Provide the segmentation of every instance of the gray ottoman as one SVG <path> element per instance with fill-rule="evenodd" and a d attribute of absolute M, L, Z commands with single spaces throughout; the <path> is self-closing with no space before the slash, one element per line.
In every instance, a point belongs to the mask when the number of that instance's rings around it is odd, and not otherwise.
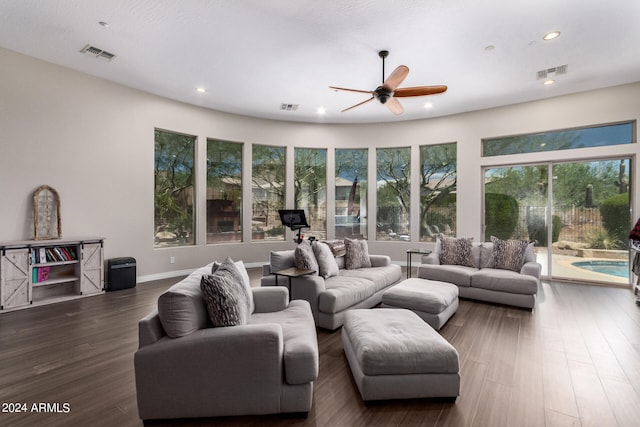
<path fill-rule="evenodd" d="M 455 400 L 459 393 L 460 382 L 458 353 L 455 348 L 412 311 L 380 308 L 378 309 L 359 309 L 351 310 L 346 313 L 342 333 L 343 346 L 353 377 L 364 401 L 416 398 L 445 397 Z"/>
<path fill-rule="evenodd" d="M 399 308 L 408 309 L 414 312 L 435 329 L 439 330 L 457 310 L 459 304 L 458 297 L 458 287 L 452 283 L 415 278 L 411 278 L 403 281 L 385 291 L 382 297 L 382 306 L 390 308 Z"/>

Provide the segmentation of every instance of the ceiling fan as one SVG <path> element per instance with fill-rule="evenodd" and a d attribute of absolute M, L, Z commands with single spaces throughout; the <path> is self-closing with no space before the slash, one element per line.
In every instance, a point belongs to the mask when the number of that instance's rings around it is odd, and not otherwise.
<path fill-rule="evenodd" d="M 394 114 L 399 115 L 403 113 L 403 107 L 396 98 L 420 96 L 430 95 L 444 92 L 448 89 L 446 85 L 426 86 L 422 86 L 402 88 L 397 88 L 407 76 L 409 72 L 409 67 L 402 65 L 398 66 L 385 80 L 385 71 L 384 67 L 386 58 L 390 52 L 386 50 L 383 50 L 378 53 L 382 61 L 382 76 L 383 84 L 372 91 L 353 89 L 329 86 L 331 89 L 345 91 L 370 94 L 371 98 L 342 110 L 344 112 L 365 104 L 376 98 L 382 104 L 386 105 Z"/>

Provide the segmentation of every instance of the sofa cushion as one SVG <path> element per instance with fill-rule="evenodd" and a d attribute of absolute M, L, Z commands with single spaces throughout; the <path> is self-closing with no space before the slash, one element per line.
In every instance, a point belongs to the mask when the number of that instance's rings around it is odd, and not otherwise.
<path fill-rule="evenodd" d="M 375 284 L 375 290 L 376 292 L 385 288 L 390 285 L 399 281 L 402 277 L 402 270 L 400 266 L 395 264 L 390 264 L 386 266 L 366 268 L 350 270 L 341 270 L 340 275 L 344 277 L 356 277 L 368 279 Z"/>
<path fill-rule="evenodd" d="M 476 272 L 471 279 L 471 287 L 512 293 L 531 295 L 536 294 L 538 289 L 538 280 L 534 277 L 509 270 L 501 269 L 484 268 Z"/>
<path fill-rule="evenodd" d="M 354 305 L 363 301 L 373 295 L 376 291 L 376 285 L 370 280 L 360 277 L 351 277 L 339 275 L 325 279 L 325 291 L 320 293 L 318 297 L 318 304 L 319 310 L 325 313 L 338 313 Z"/>
<path fill-rule="evenodd" d="M 336 257 L 341 257 L 345 256 L 346 252 L 346 246 L 344 241 L 342 240 L 331 240 L 333 241 L 329 241 L 325 242 L 330 248 L 335 258 Z"/>
<path fill-rule="evenodd" d="M 477 265 L 473 263 L 472 252 L 472 244 L 473 238 L 458 238 L 440 237 L 440 248 L 439 259 L 441 265 L 459 265 L 473 267 L 477 267 Z"/>
<path fill-rule="evenodd" d="M 296 268 L 306 270 L 310 270 L 314 271 L 316 275 L 319 273 L 319 269 L 317 261 L 313 250 L 309 241 L 304 239 L 302 242 L 298 244 L 294 252 L 295 266 Z"/>
<path fill-rule="evenodd" d="M 247 296 L 247 290 L 244 286 L 242 276 L 231 259 L 227 258 L 216 270 L 213 274 L 201 277 L 201 286 L 207 307 L 208 314 L 213 326 L 220 327 L 241 325 L 247 323 L 251 314 L 249 299 L 253 297 L 251 291 Z"/>
<path fill-rule="evenodd" d="M 319 271 L 319 275 L 326 279 L 326 278 L 338 275 L 339 271 L 339 268 L 335 258 L 330 248 L 326 243 L 320 242 L 313 242 L 312 246 L 318 265 Z"/>
<path fill-rule="evenodd" d="M 274 323 L 280 325 L 283 333 L 284 347 L 284 367 L 285 379 L 288 384 L 304 384 L 317 380 L 319 366 L 317 336 L 314 320 L 308 302 L 301 300 L 293 300 L 285 310 L 267 313 L 255 313 L 249 320 L 249 324 L 261 324 Z"/>
<path fill-rule="evenodd" d="M 253 313 L 255 309 L 255 306 L 253 298 L 253 293 L 251 289 L 250 279 L 248 273 L 244 264 L 242 260 L 233 262 L 237 269 L 240 274 L 247 298 L 248 298 L 250 307 L 249 306 L 250 313 Z M 215 261 L 212 266 L 211 271 L 213 274 L 220 267 L 221 263 Z"/>
<path fill-rule="evenodd" d="M 471 276 L 479 270 L 477 268 L 457 265 L 441 265 L 421 264 L 419 267 L 419 277 L 426 279 L 452 283 L 458 286 L 468 287 L 471 286 Z"/>
<path fill-rule="evenodd" d="M 200 285 L 201 277 L 211 272 L 211 266 L 206 266 L 198 269 L 182 280 L 171 287 L 158 297 L 158 313 L 163 328 L 166 334 L 171 338 L 177 338 L 188 335 L 199 329 L 203 329 L 209 327 L 210 323 L 204 298 Z"/>
<path fill-rule="evenodd" d="M 371 267 L 368 250 L 368 245 L 366 240 L 358 240 L 345 238 L 346 253 L 345 257 L 346 259 L 346 269 L 367 268 Z"/>
<path fill-rule="evenodd" d="M 525 254 L 528 247 L 531 243 L 523 240 L 504 240 L 491 236 L 491 240 L 493 246 L 491 258 L 488 267 L 493 268 L 510 270 L 515 272 L 519 272 L 524 264 L 525 260 Z"/>
<path fill-rule="evenodd" d="M 294 250 L 286 250 L 282 251 L 270 251 L 270 268 L 272 273 L 285 269 L 290 268 L 295 266 L 295 261 Z"/>

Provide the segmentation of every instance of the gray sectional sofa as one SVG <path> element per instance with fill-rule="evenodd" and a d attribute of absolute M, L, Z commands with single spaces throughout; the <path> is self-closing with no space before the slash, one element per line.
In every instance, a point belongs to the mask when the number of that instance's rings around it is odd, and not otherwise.
<path fill-rule="evenodd" d="M 139 322 L 139 348 L 134 355 L 135 375 L 139 416 L 144 420 L 278 413 L 306 413 L 311 409 L 313 400 L 313 384 L 318 375 L 319 361 L 316 329 L 309 305 L 306 301 L 289 301 L 287 288 L 251 288 L 255 308 L 246 324 L 227 327 L 212 327 L 200 283 L 203 275 L 211 274 L 211 264 L 195 271 L 160 295 L 157 308 Z"/>
<path fill-rule="evenodd" d="M 532 309 L 535 305 L 541 271 L 541 265 L 537 263 L 532 243 L 528 246 L 524 254 L 523 265 L 519 271 L 489 267 L 494 244 L 490 242 L 473 243 L 471 251 L 471 265 L 441 264 L 441 246 L 439 240 L 435 249 L 431 254 L 422 257 L 422 263 L 418 268 L 418 277 L 425 279 L 452 283 L 458 286 L 460 297 Z"/>
<path fill-rule="evenodd" d="M 324 329 L 335 330 L 343 325 L 345 313 L 350 309 L 374 307 L 381 302 L 383 292 L 402 279 L 401 266 L 391 263 L 390 257 L 382 255 L 368 255 L 371 263 L 371 268 L 347 269 L 345 265 L 345 256 L 338 256 L 334 258 L 338 267 L 337 275 L 325 278 L 319 275 L 309 275 L 292 279 L 290 293 L 292 299 L 301 299 L 309 302 L 316 324 Z M 263 266 L 262 286 L 272 286 L 276 284 L 276 279 L 272 273 L 286 268 L 295 267 L 295 259 L 294 250 L 272 251 L 270 263 Z M 280 278 L 279 285 L 284 285 L 286 279 Z"/>

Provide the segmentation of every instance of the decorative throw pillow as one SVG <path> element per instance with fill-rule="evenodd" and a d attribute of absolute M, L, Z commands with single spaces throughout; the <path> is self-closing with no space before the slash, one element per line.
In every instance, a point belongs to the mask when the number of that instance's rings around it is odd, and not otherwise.
<path fill-rule="evenodd" d="M 229 269 L 223 269 L 222 266 L 214 273 L 210 275 L 203 275 L 201 281 L 201 286 L 205 299 L 209 316 L 214 327 L 236 326 L 246 324 L 250 315 L 242 283 L 238 279 Z"/>
<path fill-rule="evenodd" d="M 525 260 L 525 255 L 530 242 L 523 240 L 502 240 L 491 235 L 491 239 L 493 246 L 490 264 L 494 268 L 509 270 L 519 272 L 524 264 Z"/>
<path fill-rule="evenodd" d="M 251 279 L 249 279 L 249 274 L 246 267 L 244 266 L 244 262 L 241 260 L 233 263 L 236 267 L 242 279 L 242 284 L 244 287 L 245 292 L 249 301 L 249 313 L 252 315 L 256 308 L 255 304 L 253 300 L 253 292 L 251 289 Z M 211 273 L 215 273 L 221 265 L 219 262 L 215 261 L 211 267 Z M 226 258 L 231 261 L 231 258 Z M 235 274 L 235 271 L 232 273 Z"/>
<path fill-rule="evenodd" d="M 228 270 L 241 285 L 242 285 L 244 296 L 248 304 L 248 309 L 250 314 L 254 313 L 255 307 L 249 277 L 243 262 L 242 260 L 234 262 L 230 257 L 227 257 L 223 263 L 214 262 L 212 269 L 212 274 L 218 271 L 223 271 Z"/>
<path fill-rule="evenodd" d="M 342 240 L 334 240 L 325 242 L 330 248 L 334 257 L 341 257 L 346 255 L 346 249 L 345 242 Z"/>
<path fill-rule="evenodd" d="M 368 245 L 366 240 L 354 240 L 345 238 L 344 243 L 345 241 L 346 250 L 345 261 L 346 269 L 369 268 L 372 266 L 369 256 L 368 249 Z"/>
<path fill-rule="evenodd" d="M 440 251 L 439 256 L 440 264 L 445 265 L 459 265 L 473 267 L 478 267 L 473 263 L 473 259 L 471 255 L 473 238 L 458 238 L 440 237 Z"/>
<path fill-rule="evenodd" d="M 319 275 L 326 278 L 338 275 L 339 269 L 333 254 L 329 246 L 325 243 L 315 241 L 317 242 L 313 242 L 312 247 L 318 264 L 319 270 Z"/>
<path fill-rule="evenodd" d="M 318 274 L 319 268 L 314 252 L 308 240 L 303 240 L 296 248 L 294 253 L 295 261 L 295 267 L 299 269 L 310 270 L 315 271 L 315 274 Z"/>

